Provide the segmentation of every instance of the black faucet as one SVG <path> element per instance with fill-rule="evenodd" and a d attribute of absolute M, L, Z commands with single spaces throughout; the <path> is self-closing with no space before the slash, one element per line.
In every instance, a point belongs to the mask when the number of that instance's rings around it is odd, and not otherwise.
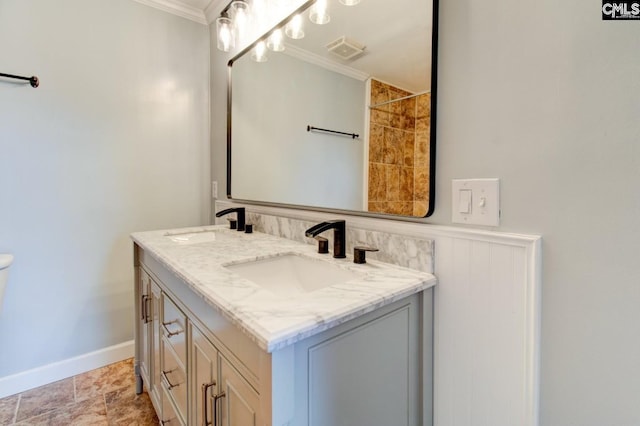
<path fill-rule="evenodd" d="M 331 221 L 326 221 L 313 226 L 305 231 L 305 236 L 310 237 L 314 237 L 323 232 L 330 229 L 334 229 L 334 251 L 333 258 L 346 258 L 345 249 L 346 244 L 345 241 L 345 220 L 333 220 Z"/>
<path fill-rule="evenodd" d="M 220 211 L 216 213 L 216 217 L 220 217 L 225 215 L 231 213 L 235 212 L 237 219 L 237 231 L 245 231 L 245 207 L 239 207 L 237 208 L 230 208 Z"/>

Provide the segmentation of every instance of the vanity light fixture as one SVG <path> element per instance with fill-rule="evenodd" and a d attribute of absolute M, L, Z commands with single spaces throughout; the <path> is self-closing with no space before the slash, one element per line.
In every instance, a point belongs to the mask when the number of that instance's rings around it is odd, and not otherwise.
<path fill-rule="evenodd" d="M 317 0 L 315 4 L 310 8 L 309 14 L 309 18 L 313 23 L 321 25 L 329 23 L 330 19 L 330 14 L 329 16 L 328 9 L 327 0 Z"/>
<path fill-rule="evenodd" d="M 217 48 L 222 51 L 228 52 L 235 47 L 235 33 L 232 20 L 228 16 L 225 11 L 221 16 L 216 19 L 217 44 Z"/>
<path fill-rule="evenodd" d="M 255 46 L 252 51 L 251 56 L 252 59 L 257 62 L 266 62 L 268 58 L 267 55 L 267 49 L 265 41 L 261 40 Z"/>
<path fill-rule="evenodd" d="M 267 14 L 265 0 L 232 0 L 227 5 L 216 20 L 217 48 L 222 51 L 228 52 L 234 49 L 238 43 L 242 45 L 246 40 L 253 27 L 260 24 Z M 286 36 L 292 39 L 302 39 L 305 35 L 302 14 L 297 14 L 286 23 L 283 29 L 277 28 L 267 37 L 265 54 L 258 57 L 266 57 L 266 48 L 277 53 L 285 50 L 283 31 Z M 316 0 L 309 10 L 309 18 L 313 23 L 321 25 L 331 22 L 328 10 L 328 0 Z M 340 0 L 341 3 L 349 6 L 357 4 L 361 0 Z"/>
<path fill-rule="evenodd" d="M 220 15 L 216 20 L 217 44 L 218 49 L 223 51 L 228 52 L 234 48 L 238 40 L 242 41 L 247 35 L 251 21 L 253 19 L 249 3 L 245 0 L 233 0 L 223 9 Z"/>
<path fill-rule="evenodd" d="M 288 22 L 285 28 L 285 33 L 289 38 L 294 39 L 300 39 L 304 37 L 303 22 L 301 14 L 297 14 Z"/>
<path fill-rule="evenodd" d="M 231 4 L 231 15 L 234 25 L 236 31 L 236 35 L 239 40 L 242 40 L 245 36 L 248 29 L 250 14 L 249 4 L 244 0 L 234 0 Z"/>
<path fill-rule="evenodd" d="M 274 30 L 268 38 L 266 45 L 269 50 L 276 52 L 280 52 L 285 50 L 283 39 L 283 34 L 282 29 L 278 28 L 278 29 Z"/>

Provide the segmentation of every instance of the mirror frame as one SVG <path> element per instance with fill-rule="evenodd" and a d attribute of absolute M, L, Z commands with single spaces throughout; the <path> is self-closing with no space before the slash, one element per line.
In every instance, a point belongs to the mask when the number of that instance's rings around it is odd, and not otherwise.
<path fill-rule="evenodd" d="M 232 68 L 234 63 L 243 56 L 251 51 L 255 45 L 261 41 L 265 41 L 270 33 L 276 29 L 281 28 L 295 15 L 306 11 L 317 0 L 308 0 L 296 10 L 234 56 L 227 64 L 227 146 L 226 195 L 229 200 L 248 204 L 326 212 L 368 217 L 416 222 L 427 218 L 433 214 L 435 209 L 435 171 L 436 153 L 437 81 L 438 71 L 437 67 L 438 49 L 438 32 L 439 10 L 438 0 L 432 0 L 431 79 L 430 131 L 429 152 L 430 161 L 429 168 L 429 201 L 426 215 L 421 217 L 384 213 L 369 212 L 362 210 L 352 210 L 272 202 L 249 200 L 232 197 L 231 191 L 232 159 Z"/>

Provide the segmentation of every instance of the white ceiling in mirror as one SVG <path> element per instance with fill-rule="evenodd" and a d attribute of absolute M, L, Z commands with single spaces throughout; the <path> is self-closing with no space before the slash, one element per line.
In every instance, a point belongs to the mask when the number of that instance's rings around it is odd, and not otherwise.
<path fill-rule="evenodd" d="M 345 6 L 337 0 L 328 0 L 329 23 L 322 25 L 313 24 L 307 18 L 305 24 L 309 28 L 302 40 L 288 41 L 297 47 L 329 60 L 334 61 L 414 93 L 429 90 L 431 82 L 431 55 L 432 9 L 422 0 L 364 0 L 353 6 Z M 364 53 L 346 61 L 328 51 L 327 45 L 343 37 L 365 46 Z M 404 49 L 397 49 L 400 44 Z"/>
<path fill-rule="evenodd" d="M 205 10 L 213 5 L 216 0 L 132 0 L 137 2 L 163 11 L 175 15 L 206 25 L 209 23 Z"/>
<path fill-rule="evenodd" d="M 182 0 L 182 2 L 192 6 L 201 10 L 204 10 L 211 2 L 211 0 Z"/>
<path fill-rule="evenodd" d="M 304 39 L 298 41 L 297 47 L 317 56 L 332 60 L 363 74 L 372 75 L 381 80 L 415 93 L 429 90 L 431 78 L 431 45 L 427 41 L 431 39 L 432 9 L 426 6 L 423 0 L 364 0 L 353 6 L 346 6 L 338 0 L 328 0 L 330 23 L 323 25 L 314 25 L 307 19 L 306 25 L 316 26 Z M 133 0 L 204 24 L 213 22 L 221 9 L 227 4 L 229 0 Z M 326 45 L 344 36 L 365 46 L 365 53 L 350 60 L 338 59 L 327 51 Z M 293 10 L 301 2 L 287 1 L 285 9 Z M 400 50 L 396 48 L 400 44 L 406 48 Z M 285 1 L 277 0 L 277 7 Z"/>

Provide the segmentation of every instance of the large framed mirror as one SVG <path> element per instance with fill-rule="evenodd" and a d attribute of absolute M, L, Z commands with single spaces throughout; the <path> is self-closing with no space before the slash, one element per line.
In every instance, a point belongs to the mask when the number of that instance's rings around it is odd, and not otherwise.
<path fill-rule="evenodd" d="M 308 1 L 292 15 L 229 61 L 228 108 L 227 194 L 230 199 L 246 202 L 333 211 L 346 211 L 375 216 L 392 215 L 405 218 L 417 218 L 431 215 L 434 209 L 437 28 L 437 0 L 362 0 L 350 6 L 348 0 Z M 282 37 L 284 50 L 279 49 L 278 33 L 289 33 L 296 20 L 302 23 L 303 38 Z M 311 22 L 329 16 L 329 22 L 321 25 Z M 326 15 L 318 16 L 318 4 L 326 8 Z"/>

